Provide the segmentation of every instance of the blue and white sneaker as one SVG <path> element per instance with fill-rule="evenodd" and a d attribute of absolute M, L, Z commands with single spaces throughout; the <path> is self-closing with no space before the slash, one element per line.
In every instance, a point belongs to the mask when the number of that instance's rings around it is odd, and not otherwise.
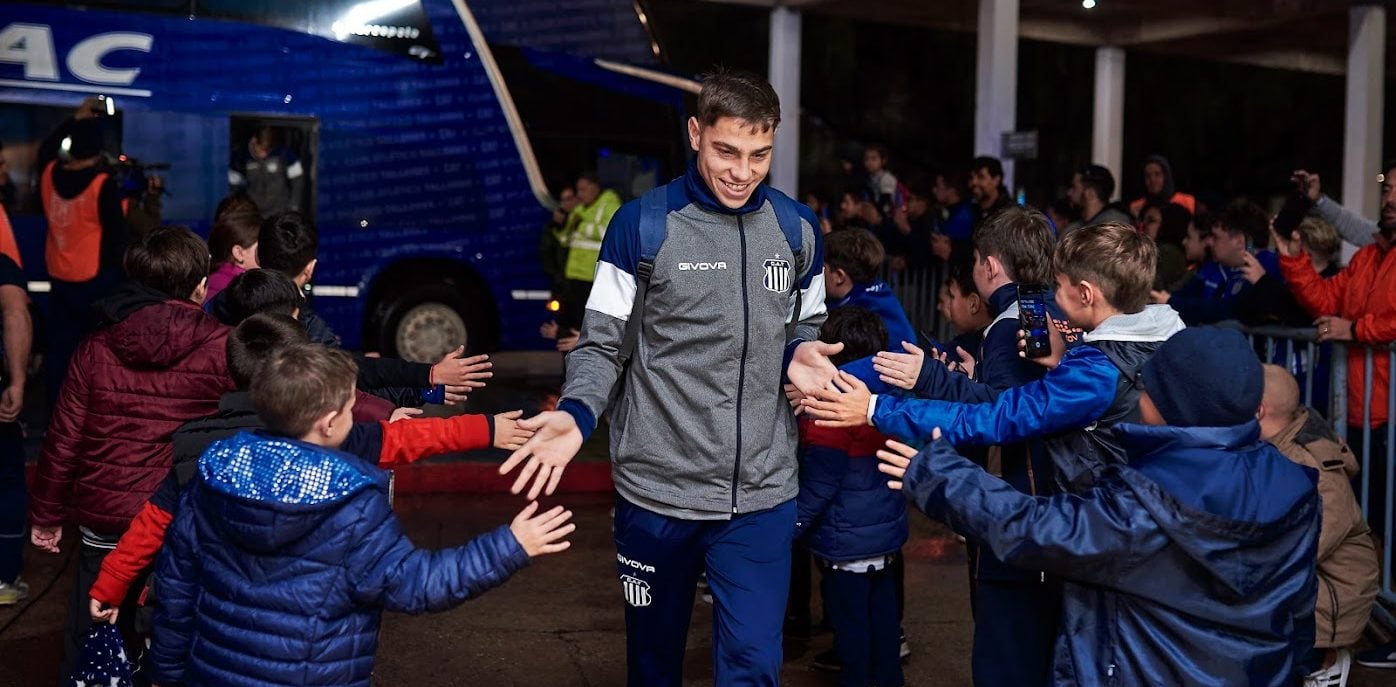
<path fill-rule="evenodd" d="M 1396 669 L 1396 641 L 1394 641 L 1357 654 L 1356 661 L 1359 665 L 1371 668 Z"/>

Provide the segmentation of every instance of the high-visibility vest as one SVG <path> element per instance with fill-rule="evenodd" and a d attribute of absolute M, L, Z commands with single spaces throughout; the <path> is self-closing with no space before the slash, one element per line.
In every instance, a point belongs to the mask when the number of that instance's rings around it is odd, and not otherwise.
<path fill-rule="evenodd" d="M 2 206 L 0 206 L 0 253 L 11 258 L 18 267 L 23 267 L 19 249 L 10 223 L 7 214 Z"/>
<path fill-rule="evenodd" d="M 565 278 L 584 281 L 593 281 L 602 243 L 611 218 L 621 206 L 620 197 L 613 191 L 608 189 L 603 191 L 591 205 L 586 206 L 578 205 L 570 214 L 568 224 L 573 227 L 568 240 L 568 256 L 565 268 Z"/>
<path fill-rule="evenodd" d="M 1168 202 L 1179 205 L 1185 209 L 1191 214 L 1196 214 L 1196 201 L 1194 196 L 1180 192 L 1175 192 Z M 1146 202 L 1146 198 L 1138 198 L 1130 203 L 1129 207 L 1131 214 L 1140 219 L 1142 210 Z"/>
<path fill-rule="evenodd" d="M 41 178 L 41 197 L 48 225 L 45 253 L 46 267 L 51 278 L 72 282 L 84 282 L 96 277 L 100 267 L 102 228 L 100 220 L 99 201 L 102 186 L 108 175 L 104 173 L 98 173 L 88 187 L 74 198 L 64 199 L 54 189 L 53 178 L 56 162 L 49 162 Z"/>

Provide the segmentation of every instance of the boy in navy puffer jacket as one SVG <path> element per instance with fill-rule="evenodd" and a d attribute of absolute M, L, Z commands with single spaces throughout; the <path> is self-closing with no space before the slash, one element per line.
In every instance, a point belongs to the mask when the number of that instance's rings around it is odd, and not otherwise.
<path fill-rule="evenodd" d="M 897 581 L 893 565 L 908 534 L 905 501 L 886 488 L 886 479 L 878 470 L 875 454 L 886 438 L 869 427 L 823 429 L 805 421 L 800 427 L 800 489 L 797 501 L 797 536 L 804 538 L 823 569 L 824 611 L 834 630 L 836 653 L 841 664 L 840 685 L 847 687 L 899 687 L 904 681 L 901 667 Z M 820 333 L 825 342 L 844 342 L 844 351 L 830 359 L 838 366 L 874 353 L 883 348 L 887 332 L 878 316 L 868 309 L 850 306 L 832 310 Z"/>
<path fill-rule="evenodd" d="M 387 472 L 339 449 L 351 431 L 356 367 L 347 354 L 309 343 L 282 348 L 257 370 L 251 385 L 252 402 L 268 432 L 245 432 L 213 444 L 200 460 L 196 476 L 185 490 L 156 567 L 154 587 L 162 600 L 155 617 L 151 655 L 152 681 L 161 685 L 370 685 L 382 609 L 413 613 L 446 610 L 501 583 L 536 556 L 566 550 L 571 514 L 559 506 L 541 515 L 532 502 L 512 522 L 457 548 L 434 551 L 416 549 L 405 535 L 389 506 Z"/>

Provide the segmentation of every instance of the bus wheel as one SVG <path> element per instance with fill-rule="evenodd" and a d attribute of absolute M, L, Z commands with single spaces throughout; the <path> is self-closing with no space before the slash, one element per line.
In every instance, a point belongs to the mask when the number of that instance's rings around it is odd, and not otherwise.
<path fill-rule="evenodd" d="M 458 294 L 449 289 L 438 287 L 426 287 L 409 293 L 395 304 L 386 333 L 390 335 L 394 350 L 401 359 L 414 362 L 435 363 L 447 353 L 464 344 L 470 351 L 470 329 Z"/>

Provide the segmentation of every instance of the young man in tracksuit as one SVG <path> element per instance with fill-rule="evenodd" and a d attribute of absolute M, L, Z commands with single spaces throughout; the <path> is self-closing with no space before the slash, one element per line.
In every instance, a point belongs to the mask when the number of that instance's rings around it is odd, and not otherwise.
<path fill-rule="evenodd" d="M 706 569 L 713 599 L 715 682 L 722 685 L 777 685 L 797 493 L 795 419 L 781 391 L 782 376 L 807 393 L 830 382 L 837 371 L 827 357 L 842 347 L 816 341 L 825 312 L 819 222 L 811 211 L 761 183 L 767 173 L 780 108 L 772 87 L 755 75 L 727 72 L 707 77 L 687 130 L 697 155 L 684 176 L 620 209 L 606 234 L 579 344 L 569 355 L 560 409 L 519 423 L 537 434 L 500 467 L 503 474 L 526 462 L 513 487 L 516 493 L 533 480 L 530 493 L 551 492 L 602 412 L 610 410 L 619 586 L 626 604 L 629 685 L 650 687 L 679 685 L 697 577 Z M 644 247 L 656 220 L 664 233 L 662 246 L 646 259 Z M 634 316 L 634 354 L 623 364 L 627 323 Z"/>

